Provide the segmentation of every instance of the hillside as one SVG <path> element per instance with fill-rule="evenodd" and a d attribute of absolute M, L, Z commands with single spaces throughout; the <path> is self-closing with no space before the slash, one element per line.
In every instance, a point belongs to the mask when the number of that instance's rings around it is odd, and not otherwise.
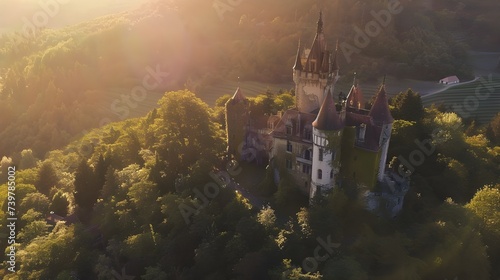
<path fill-rule="evenodd" d="M 8 236 L 6 217 L 16 216 L 15 274 L 6 270 L 11 267 L 5 255 L 1 256 L 4 265 L 0 272 L 1 279 L 112 279 L 125 276 L 137 279 L 262 279 L 267 280 L 288 279 L 327 280 L 344 274 L 353 279 L 473 279 L 488 280 L 500 276 L 500 270 L 495 264 L 499 261 L 500 221 L 498 216 L 500 201 L 498 168 L 500 149 L 479 131 L 464 127 L 456 114 L 423 108 L 418 94 L 410 93 L 397 95 L 390 107 L 395 120 L 389 153 L 406 157 L 420 146 L 412 141 L 432 141 L 433 152 L 419 165 L 413 166 L 412 184 L 399 219 L 387 219 L 373 215 L 360 205 L 355 190 L 348 186 L 341 187 L 313 206 L 305 207 L 305 200 L 295 187 L 284 180 L 277 186 L 270 185 L 264 169 L 234 161 L 227 162 L 224 157 L 225 139 L 222 127 L 211 109 L 191 92 L 185 90 L 164 93 L 156 108 L 143 117 L 113 123 L 91 131 L 62 149 L 50 151 L 39 163 L 26 151 L 19 160 L 2 159 L 0 166 L 0 236 Z M 5 172 L 16 165 L 15 180 L 16 212 L 5 211 L 10 202 Z M 263 208 L 255 208 L 237 187 L 240 176 L 253 179 L 245 182 L 245 195 L 265 195 L 269 205 Z M 263 95 L 250 100 L 256 110 L 265 110 L 268 101 L 276 107 L 283 96 Z M 493 141 L 500 144 L 500 114 L 495 123 Z M 313 258 L 315 248 L 324 248 L 322 260 Z M 2 251 L 12 252 L 5 237 L 0 242 Z M 442 133 L 431 137 L 436 128 Z"/>
<path fill-rule="evenodd" d="M 24 32 L 1 34 L 0 41 L 0 110 L 3 114 L 0 120 L 0 154 L 19 156 L 20 151 L 30 147 L 39 158 L 51 149 L 61 147 L 90 129 L 106 123 L 144 114 L 159 98 L 159 92 L 187 87 L 203 98 L 205 93 L 214 97 L 221 81 L 236 81 L 239 77 L 242 82 L 286 85 L 290 83 L 290 70 L 298 41 L 311 42 L 320 8 L 324 11 L 324 22 L 329 46 L 333 47 L 338 38 L 340 46 L 355 45 L 356 27 L 363 28 L 373 20 L 373 13 L 388 9 L 385 2 L 364 0 L 356 2 L 343 0 L 322 2 L 311 5 L 310 1 L 302 0 L 291 4 L 283 0 L 269 2 L 262 0 L 238 2 L 232 6 L 214 6 L 211 1 L 186 0 L 182 1 L 157 1 L 144 4 L 140 8 L 112 14 L 66 27 L 59 27 L 72 21 L 66 21 L 64 12 L 52 19 L 60 24 L 36 30 L 33 38 L 28 38 Z M 371 38 L 368 45 L 351 54 L 343 48 L 339 60 L 344 74 L 358 72 L 361 82 L 372 83 L 387 73 L 398 78 L 434 80 L 454 73 L 464 79 L 472 78 L 472 72 L 467 60 L 467 41 L 458 44 L 452 34 L 443 29 L 443 20 L 453 23 L 459 19 L 458 15 L 444 15 L 438 10 L 431 11 L 428 6 L 414 2 L 401 2 L 402 12 L 394 15 L 378 35 Z M 81 7 L 82 12 L 100 15 L 123 9 L 130 2 L 114 3 L 107 13 L 98 0 Z M 147 87 L 143 87 L 144 79 L 156 71 L 160 83 L 151 81 Z M 489 26 L 489 17 L 483 23 Z"/>

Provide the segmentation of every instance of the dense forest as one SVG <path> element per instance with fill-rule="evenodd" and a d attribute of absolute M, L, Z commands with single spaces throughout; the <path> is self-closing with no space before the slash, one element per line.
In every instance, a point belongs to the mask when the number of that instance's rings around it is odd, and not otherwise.
<path fill-rule="evenodd" d="M 146 90 L 156 93 L 187 87 L 195 92 L 222 79 L 281 82 L 290 80 L 290 72 L 298 41 L 311 42 L 320 8 L 323 12 L 328 43 L 333 49 L 338 39 L 341 48 L 339 57 L 342 73 L 361 72 L 362 79 L 375 80 L 384 74 L 421 79 L 435 80 L 453 73 L 466 80 L 472 76 L 466 52 L 471 47 L 493 51 L 498 45 L 498 27 L 494 11 L 498 10 L 498 2 L 493 0 L 471 1 L 435 1 L 405 1 L 399 2 L 398 10 L 365 47 L 355 44 L 356 28 L 364 30 L 375 20 L 374 16 L 388 9 L 388 1 L 325 1 L 316 4 L 303 0 L 290 3 L 284 0 L 272 1 L 215 1 L 186 0 L 153 2 L 133 11 L 106 16 L 62 29 L 39 28 L 31 33 L 21 32 L 0 35 L 0 147 L 1 154 L 17 158 L 23 149 L 31 149 L 36 157 L 41 158 L 51 149 L 60 148 L 85 134 L 89 129 L 126 118 L 142 98 L 131 96 L 131 91 L 142 83 L 145 76 L 153 70 L 164 73 L 159 82 Z"/>
<path fill-rule="evenodd" d="M 39 28 L 31 34 L 18 33 L 0 34 L 0 236 L 9 236 L 8 217 L 16 216 L 16 244 L 9 244 L 9 238 L 1 238 L 0 279 L 292 279 L 296 280 L 343 279 L 500 279 L 500 112 L 487 124 L 479 125 L 440 106 L 424 108 L 419 94 L 409 89 L 390 99 L 390 110 L 395 120 L 389 149 L 389 167 L 410 172 L 411 186 L 399 216 L 390 219 L 365 210 L 358 187 L 345 184 L 311 206 L 282 170 L 280 183 L 275 185 L 270 169 L 227 159 L 224 106 L 230 95 L 221 96 L 211 108 L 197 96 L 198 91 L 223 79 L 277 82 L 289 81 L 298 42 L 312 42 L 319 10 L 322 10 L 329 47 L 355 45 L 356 28 L 364 28 L 393 1 L 346 0 L 328 1 L 214 1 L 184 0 L 152 2 L 136 10 L 110 15 L 60 29 Z M 467 50 L 498 51 L 500 27 L 497 23 L 498 0 L 450 0 L 442 1 L 399 1 L 402 10 L 388 21 L 377 36 L 370 37 L 370 43 L 348 56 L 340 49 L 341 74 L 357 71 L 364 80 L 375 80 L 386 73 L 394 77 L 433 80 L 455 73 L 465 80 L 472 76 Z M 278 92 L 267 92 L 249 100 L 252 114 L 273 114 L 295 106 L 294 90 L 284 89 Z M 145 115 L 133 118 L 131 112 L 143 101 L 142 88 L 150 95 L 158 94 L 158 104 Z M 9 213 L 11 182 L 8 178 L 15 166 L 15 212 Z M 11 245 L 16 249 L 16 274 L 8 271 Z M 352 83 L 343 78 L 339 83 Z"/>
<path fill-rule="evenodd" d="M 393 220 L 366 211 L 354 186 L 345 186 L 308 208 L 305 199 L 285 177 L 276 187 L 266 175 L 261 183 L 250 187 L 250 192 L 267 200 L 267 206 L 257 207 L 220 177 L 248 175 L 256 176 L 251 165 L 226 159 L 222 107 L 229 96 L 220 97 L 215 108 L 210 108 L 190 91 L 167 92 L 154 110 L 144 117 L 113 123 L 93 131 L 62 149 L 50 151 L 45 159 L 37 162 L 30 150 L 25 150 L 19 161 L 3 157 L 0 168 L 5 175 L 8 166 L 16 165 L 16 199 L 18 206 L 17 274 L 0 271 L 4 279 L 120 279 L 126 275 L 139 279 L 449 279 L 495 279 L 499 277 L 500 245 L 500 114 L 487 126 L 464 125 L 458 115 L 435 108 L 423 109 L 419 94 L 410 91 L 399 94 L 391 100 L 391 111 L 396 119 L 390 145 L 391 167 L 396 167 L 416 149 L 425 149 L 415 141 L 420 141 L 430 151 L 422 164 L 404 167 L 411 171 L 411 188 L 406 197 L 402 213 Z M 251 99 L 252 110 L 269 113 L 295 106 L 290 92 L 267 93 Z M 7 183 L 0 188 L 4 203 L 1 214 L 2 230 L 6 228 L 5 210 Z M 2 238 L 1 248 L 8 245 Z"/>

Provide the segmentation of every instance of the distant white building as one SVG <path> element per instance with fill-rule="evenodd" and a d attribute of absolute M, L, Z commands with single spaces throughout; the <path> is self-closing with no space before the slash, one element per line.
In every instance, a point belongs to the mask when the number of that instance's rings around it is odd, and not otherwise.
<path fill-rule="evenodd" d="M 439 81 L 439 83 L 447 85 L 450 84 L 456 84 L 460 82 L 459 78 L 456 76 L 451 76 L 444 78 Z"/>

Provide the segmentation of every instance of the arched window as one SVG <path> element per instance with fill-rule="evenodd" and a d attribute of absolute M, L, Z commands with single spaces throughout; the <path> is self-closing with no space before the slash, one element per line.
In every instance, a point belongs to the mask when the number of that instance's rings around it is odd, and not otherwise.
<path fill-rule="evenodd" d="M 317 174 L 318 179 L 322 179 L 322 170 L 320 169 L 318 169 Z"/>

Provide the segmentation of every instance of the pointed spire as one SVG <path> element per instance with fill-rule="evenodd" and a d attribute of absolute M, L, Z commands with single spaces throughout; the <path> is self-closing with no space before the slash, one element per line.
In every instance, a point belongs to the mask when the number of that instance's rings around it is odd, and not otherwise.
<path fill-rule="evenodd" d="M 323 31 L 323 23 L 322 16 L 322 12 L 320 9 L 319 18 L 317 24 L 317 33 L 322 33 Z"/>
<path fill-rule="evenodd" d="M 326 49 L 326 42 L 323 31 L 323 27 L 322 12 L 320 12 L 320 16 L 318 22 L 318 28 L 312 45 L 304 67 L 305 71 L 310 72 L 319 73 L 321 70 L 321 64 L 323 60 L 323 56 Z"/>
<path fill-rule="evenodd" d="M 382 84 L 379 89 L 372 107 L 369 113 L 369 117 L 370 115 L 376 123 L 383 124 L 388 124 L 393 122 L 394 120 L 390 112 L 389 107 L 387 94 L 385 88 L 385 83 L 386 77 L 384 74 L 384 78 Z"/>
<path fill-rule="evenodd" d="M 326 96 L 321 106 L 318 114 L 316 119 L 312 124 L 313 127 L 319 130 L 328 131 L 338 130 L 342 129 L 343 125 L 337 112 L 336 108 L 335 103 L 332 96 L 331 88 L 329 88 Z"/>
<path fill-rule="evenodd" d="M 301 59 L 301 42 L 299 38 L 298 48 L 295 63 L 293 68 L 294 70 L 298 70 L 302 71 L 303 69 Z"/>
<path fill-rule="evenodd" d="M 240 102 L 246 100 L 246 98 L 242 93 L 240 89 L 240 87 L 238 87 L 235 92 L 231 99 L 234 103 Z"/>
<path fill-rule="evenodd" d="M 349 93 L 347 97 L 346 103 L 348 107 L 354 108 L 359 110 L 360 109 L 364 108 L 364 100 L 363 95 L 360 88 L 358 86 L 356 76 L 356 72 L 354 72 L 353 84 Z"/>

